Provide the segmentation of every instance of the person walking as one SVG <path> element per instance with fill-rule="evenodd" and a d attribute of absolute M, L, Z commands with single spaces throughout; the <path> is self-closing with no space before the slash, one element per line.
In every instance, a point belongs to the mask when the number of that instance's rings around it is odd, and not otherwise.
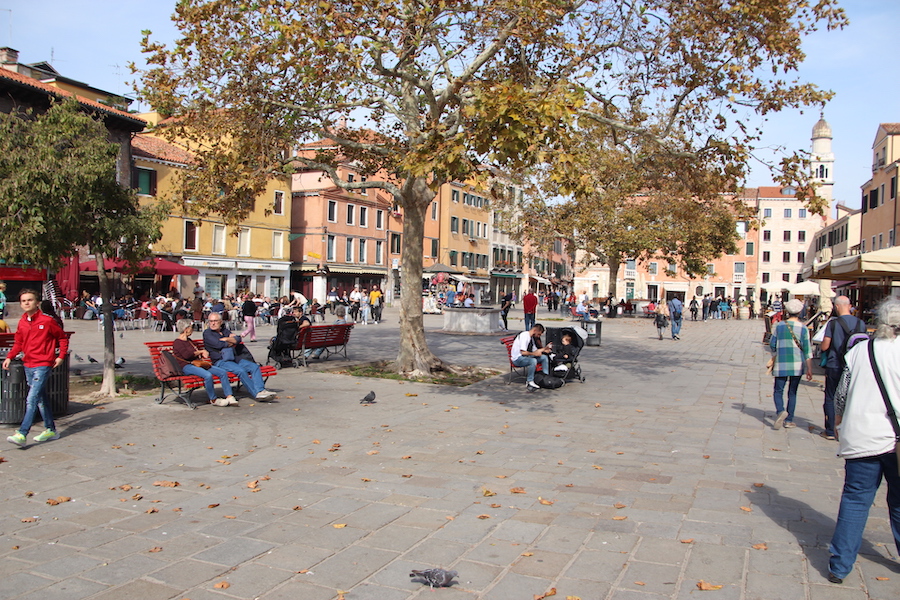
<path fill-rule="evenodd" d="M 37 410 L 39 410 L 44 423 L 45 430 L 32 439 L 36 442 L 45 442 L 59 437 L 56 431 L 51 407 L 47 400 L 46 389 L 51 370 L 63 363 L 68 350 L 68 337 L 54 320 L 40 311 L 38 293 L 30 289 L 23 289 L 19 296 L 20 305 L 23 311 L 15 335 L 13 345 L 2 365 L 3 370 L 8 370 L 12 359 L 24 352 L 23 362 L 29 390 L 26 400 L 26 410 L 22 423 L 15 433 L 7 438 L 7 442 L 24 447 Z"/>
<path fill-rule="evenodd" d="M 676 296 L 671 299 L 667 304 L 671 321 L 671 335 L 673 340 L 680 340 L 679 334 L 682 326 L 683 308 L 683 302 Z"/>
<path fill-rule="evenodd" d="M 668 321 L 669 319 L 669 310 L 667 304 L 663 302 L 659 302 L 655 309 L 655 316 L 654 321 L 656 328 L 657 326 L 659 340 L 663 340 L 663 332 L 669 325 Z"/>
<path fill-rule="evenodd" d="M 702 300 L 702 319 L 704 322 L 708 320 L 711 306 L 711 300 L 709 294 L 705 294 Z"/>
<path fill-rule="evenodd" d="M 828 352 L 827 358 L 823 409 L 824 415 L 824 431 L 820 434 L 824 439 L 835 440 L 834 422 L 835 416 L 834 396 L 845 365 L 844 357 L 850 336 L 854 333 L 864 333 L 866 329 L 866 323 L 851 314 L 851 304 L 848 296 L 838 296 L 833 303 L 837 316 L 828 321 L 820 347 L 823 352 Z"/>
<path fill-rule="evenodd" d="M 794 421 L 797 392 L 801 377 L 805 374 L 808 381 L 812 381 L 812 365 L 810 339 L 808 330 L 798 317 L 804 306 L 799 300 L 794 299 L 784 304 L 784 310 L 788 317 L 785 321 L 779 322 L 770 339 L 770 348 L 776 354 L 772 372 L 775 378 L 773 396 L 777 414 L 773 425 L 774 429 L 795 427 Z M 788 388 L 787 411 L 784 404 L 784 390 Z"/>
<path fill-rule="evenodd" d="M 699 307 L 697 300 L 695 295 L 690 302 L 689 307 L 691 314 L 691 321 L 697 321 L 697 318 Z"/>
<path fill-rule="evenodd" d="M 245 328 L 241 335 L 244 338 L 249 338 L 251 342 L 256 342 L 256 335 L 255 322 L 257 311 L 257 306 L 253 299 L 253 294 L 247 294 L 241 307 L 241 311 L 245 322 Z"/>
<path fill-rule="evenodd" d="M 837 520 L 829 548 L 830 554 L 828 580 L 839 585 L 850 574 L 858 554 L 869 513 L 882 479 L 887 482 L 887 505 L 895 546 L 900 553 L 900 480 L 896 447 L 900 433 L 896 414 L 900 409 L 900 300 L 889 296 L 877 308 L 877 328 L 874 338 L 857 344 L 847 352 L 845 374 L 835 398 L 836 408 L 835 420 L 840 446 L 839 456 L 845 459 L 845 477 Z"/>
<path fill-rule="evenodd" d="M 528 331 L 536 324 L 536 313 L 538 301 L 532 289 L 530 288 L 522 300 L 524 315 L 524 322 L 525 330 Z"/>
<path fill-rule="evenodd" d="M 500 315 L 503 321 L 503 326 L 504 330 L 508 330 L 508 314 L 510 309 L 512 305 L 512 294 L 513 293 L 509 292 L 502 297 L 500 309 Z"/>

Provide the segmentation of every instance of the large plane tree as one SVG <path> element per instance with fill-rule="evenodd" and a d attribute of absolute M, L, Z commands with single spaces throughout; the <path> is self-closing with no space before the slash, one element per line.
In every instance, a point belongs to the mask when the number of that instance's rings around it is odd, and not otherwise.
<path fill-rule="evenodd" d="M 735 175 L 742 173 L 756 136 L 739 117 L 825 101 L 828 94 L 791 78 L 802 59 L 801 37 L 818 26 L 841 27 L 845 18 L 833 0 L 810 3 L 800 0 L 531 0 L 324 0 L 316 2 L 283 0 L 181 0 L 173 16 L 181 36 L 169 47 L 146 36 L 144 44 L 150 66 L 142 75 L 142 94 L 154 107 L 172 117 L 167 130 L 197 153 L 199 161 L 182 190 L 196 211 L 205 206 L 235 224 L 247 215 L 267 177 L 297 164 L 324 172 L 342 189 L 381 188 L 403 209 L 401 341 L 395 368 L 402 373 L 421 374 L 446 368 L 426 345 L 420 297 L 425 213 L 440 184 L 499 175 L 516 179 L 538 164 L 562 194 L 589 194 L 590 178 L 577 171 L 579 144 L 573 137 L 592 124 L 605 141 L 597 147 L 622 151 L 621 141 L 639 138 L 659 156 L 705 157 L 697 165 L 717 165 Z M 329 139 L 336 150 L 297 157 L 289 151 L 301 141 Z M 349 160 L 364 174 L 381 174 L 362 183 L 340 179 L 336 166 Z"/>

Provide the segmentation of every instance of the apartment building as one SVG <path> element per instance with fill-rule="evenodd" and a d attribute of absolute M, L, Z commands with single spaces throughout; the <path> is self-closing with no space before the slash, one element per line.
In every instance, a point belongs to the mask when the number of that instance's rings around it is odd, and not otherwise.
<path fill-rule="evenodd" d="M 862 193 L 861 206 L 862 210 L 859 247 L 861 253 L 896 246 L 896 234 L 900 217 L 897 206 L 897 192 L 898 166 L 900 166 L 900 123 L 883 123 L 878 126 L 872 148 L 872 177 L 861 187 Z"/>
<path fill-rule="evenodd" d="M 289 293 L 290 267 L 288 248 L 291 205 L 290 180 L 286 177 L 274 177 L 269 180 L 266 190 L 257 197 L 255 208 L 238 227 L 227 227 L 223 220 L 214 216 L 200 217 L 191 214 L 189 206 L 178 204 L 161 228 L 162 238 L 150 248 L 153 255 L 199 269 L 197 277 L 180 277 L 179 288 L 182 295 L 190 295 L 197 280 L 211 297 L 220 298 L 226 295 L 250 292 L 272 297 L 281 297 Z M 133 138 L 133 185 L 143 203 L 170 196 L 179 174 L 193 162 L 191 153 L 177 145 L 150 135 L 140 134 Z"/>
<path fill-rule="evenodd" d="M 437 240 L 438 258 L 435 262 L 441 262 L 461 272 L 457 274 L 451 274 L 451 279 L 466 286 L 476 297 L 476 301 L 490 297 L 491 223 L 490 201 L 486 192 L 468 184 L 454 181 L 441 186 L 436 197 L 439 214 L 439 235 Z"/>

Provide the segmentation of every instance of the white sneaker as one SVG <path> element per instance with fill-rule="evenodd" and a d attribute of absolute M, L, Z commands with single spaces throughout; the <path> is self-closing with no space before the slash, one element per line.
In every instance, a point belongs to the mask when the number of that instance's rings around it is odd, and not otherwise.
<path fill-rule="evenodd" d="M 239 404 L 238 400 L 232 395 L 230 395 L 224 399 L 227 403 L 229 405 L 239 405 Z"/>
<path fill-rule="evenodd" d="M 215 406 L 223 407 L 228 406 L 229 402 L 225 399 L 223 398 L 219 398 L 212 402 Z"/>
<path fill-rule="evenodd" d="M 269 390 L 264 389 L 256 395 L 256 399 L 263 400 L 269 399 L 275 397 L 276 393 Z"/>
<path fill-rule="evenodd" d="M 540 389 L 540 387 L 532 381 L 526 383 L 526 390 L 529 391 L 535 391 Z"/>

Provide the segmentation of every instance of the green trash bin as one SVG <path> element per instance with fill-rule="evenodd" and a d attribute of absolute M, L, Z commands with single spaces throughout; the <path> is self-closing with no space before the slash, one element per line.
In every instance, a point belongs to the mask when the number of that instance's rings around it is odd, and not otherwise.
<path fill-rule="evenodd" d="M 0 424 L 20 424 L 24 417 L 26 408 L 26 401 L 29 389 L 26 379 L 24 366 L 20 360 L 12 360 L 9 370 L 0 369 Z M 55 418 L 66 415 L 68 411 L 69 399 L 69 356 L 67 355 L 62 364 L 52 370 L 48 378 L 46 392 L 49 405 Z M 0 347 L 0 363 L 6 359 L 9 349 Z M 38 410 L 35 415 L 35 423 L 42 419 Z"/>

